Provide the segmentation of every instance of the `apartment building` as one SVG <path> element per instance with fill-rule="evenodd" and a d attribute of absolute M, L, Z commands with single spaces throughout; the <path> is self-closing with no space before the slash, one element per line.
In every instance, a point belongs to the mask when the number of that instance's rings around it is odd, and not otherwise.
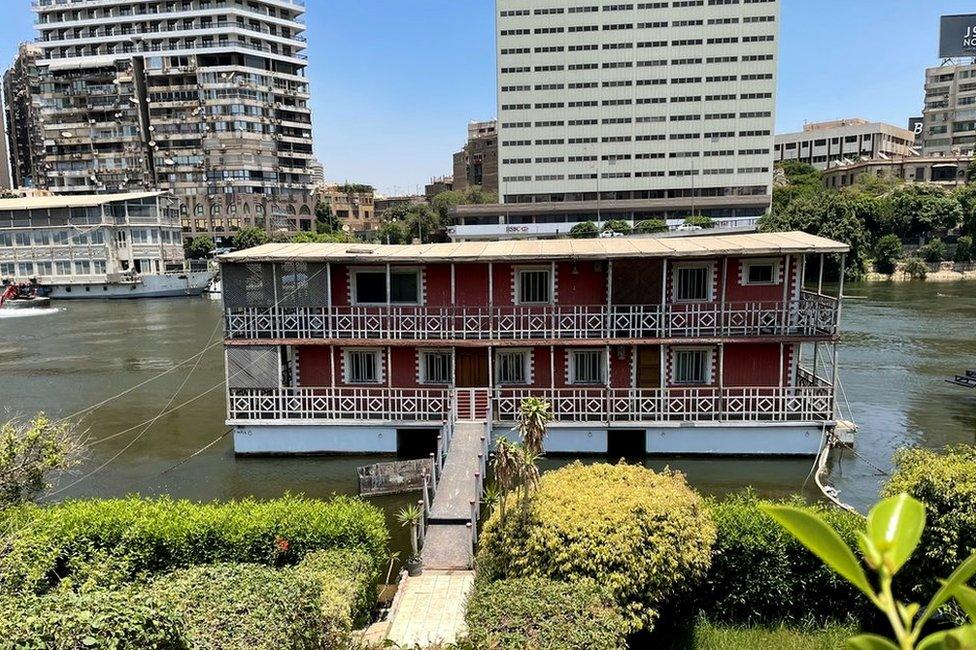
<path fill-rule="evenodd" d="M 759 217 L 770 205 L 777 64 L 779 5 L 778 0 L 677 0 L 627 3 L 590 0 L 497 0 L 497 42 L 500 206 L 486 206 L 459 223 L 455 237 L 483 235 L 484 226 L 503 235 L 508 225 L 527 225 L 534 236 L 565 230 L 581 220 L 676 218 L 707 210 L 712 217 Z M 560 203 L 556 214 L 518 216 L 519 224 L 509 223 L 504 205 Z"/>
<path fill-rule="evenodd" d="M 835 164 L 823 172 L 823 181 L 826 187 L 841 188 L 854 184 L 863 175 L 911 183 L 929 183 L 951 188 L 967 184 L 969 168 L 974 156 L 940 156 L 915 156 L 909 157 L 868 159 L 841 164 Z"/>
<path fill-rule="evenodd" d="M 37 158 L 43 148 L 43 138 L 40 131 L 40 123 L 38 114 L 40 89 L 36 63 L 42 53 L 41 49 L 32 44 L 21 44 L 11 66 L 3 77 L 4 114 L 7 144 L 11 166 L 11 184 L 13 188 L 35 188 L 35 176 L 37 172 Z"/>
<path fill-rule="evenodd" d="M 318 202 L 328 207 L 344 228 L 353 233 L 367 235 L 373 233 L 379 226 L 379 220 L 376 215 L 374 200 L 375 190 L 370 186 L 361 184 L 348 183 L 340 185 L 325 185 L 316 192 Z"/>
<path fill-rule="evenodd" d="M 976 61 L 963 65 L 946 65 L 927 69 L 925 80 L 925 103 L 923 112 L 922 153 L 927 156 L 936 155 L 971 155 L 976 147 Z"/>
<path fill-rule="evenodd" d="M 802 132 L 775 135 L 775 162 L 794 160 L 807 163 L 823 171 L 832 163 L 847 163 L 863 159 L 879 159 L 908 157 L 918 154 L 913 148 L 915 137 L 912 131 L 885 123 L 873 122 L 860 118 L 850 118 L 839 120 L 804 124 Z"/>
<path fill-rule="evenodd" d="M 464 148 L 454 154 L 453 165 L 453 189 L 463 191 L 475 187 L 480 187 L 487 192 L 498 193 L 498 145 L 497 122 L 493 120 L 481 122 L 469 122 L 467 141 Z"/>
<path fill-rule="evenodd" d="M 182 221 L 185 234 L 229 237 L 243 225 L 258 225 L 274 232 L 310 229 L 314 221 L 311 188 L 312 137 L 305 49 L 304 0 L 152 1 L 94 0 L 37 0 L 34 4 L 37 31 L 40 129 L 43 139 L 38 155 L 43 170 L 35 183 L 60 195 L 165 189 L 184 199 Z"/>

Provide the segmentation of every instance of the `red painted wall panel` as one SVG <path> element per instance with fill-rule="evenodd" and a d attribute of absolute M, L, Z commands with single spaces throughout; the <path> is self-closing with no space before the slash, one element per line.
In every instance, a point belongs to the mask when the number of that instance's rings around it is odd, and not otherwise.
<path fill-rule="evenodd" d="M 331 387 L 331 375 L 329 367 L 330 357 L 330 348 L 326 346 L 302 346 L 297 348 L 298 357 L 299 385 L 303 387 Z"/>
<path fill-rule="evenodd" d="M 488 264 L 456 264 L 455 268 L 456 302 L 457 306 L 488 306 Z"/>
<path fill-rule="evenodd" d="M 341 306 L 349 305 L 349 273 L 348 266 L 343 264 L 333 264 L 331 269 L 332 285 L 332 305 Z"/>
<path fill-rule="evenodd" d="M 426 286 L 426 305 L 434 307 L 443 307 L 452 305 L 451 294 L 451 268 L 449 264 L 430 264 L 425 267 L 424 271 L 424 275 Z"/>
<path fill-rule="evenodd" d="M 780 347 L 778 343 L 770 344 L 726 344 L 725 349 L 724 374 L 724 383 L 725 387 L 752 386 L 772 387 L 779 385 L 779 361 Z"/>
<path fill-rule="evenodd" d="M 779 282 L 775 285 L 743 285 L 743 278 L 744 270 L 743 263 L 750 258 L 728 258 L 728 276 L 726 286 L 726 302 L 777 301 L 783 301 L 783 283 L 784 277 L 790 280 L 791 284 L 798 267 L 795 257 L 791 260 L 789 272 L 784 274 L 785 257 L 779 259 Z"/>
<path fill-rule="evenodd" d="M 513 281 L 514 265 L 506 263 L 495 263 L 492 265 L 494 306 L 509 306 L 514 304 L 513 287 Z"/>
<path fill-rule="evenodd" d="M 418 356 L 417 347 L 394 347 L 391 351 L 391 374 L 392 386 L 397 387 L 417 387 L 420 385 L 418 381 Z"/>
<path fill-rule="evenodd" d="M 605 263 L 599 264 L 600 270 L 595 267 L 599 266 L 591 261 L 582 261 L 577 263 L 565 262 L 557 264 L 557 303 L 563 305 L 606 305 L 607 276 Z"/>

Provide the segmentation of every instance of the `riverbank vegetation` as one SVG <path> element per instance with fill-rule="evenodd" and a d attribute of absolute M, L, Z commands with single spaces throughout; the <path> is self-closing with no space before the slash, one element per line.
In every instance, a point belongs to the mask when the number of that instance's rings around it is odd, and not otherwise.
<path fill-rule="evenodd" d="M 910 183 L 862 174 L 853 185 L 837 189 L 825 187 L 821 172 L 807 163 L 788 161 L 777 166 L 777 181 L 774 187 L 771 212 L 759 221 L 759 229 L 765 232 L 798 230 L 844 242 L 851 246 L 847 269 L 848 279 L 858 279 L 866 275 L 873 261 L 879 273 L 893 273 L 899 259 L 917 256 L 927 262 L 956 261 L 967 262 L 975 256 L 971 237 L 976 236 L 976 184 L 971 177 L 966 185 L 953 189 L 927 183 Z"/>
<path fill-rule="evenodd" d="M 526 508 L 495 508 L 485 528 L 477 558 L 479 574 L 468 624 L 484 626 L 485 612 L 493 612 L 505 625 L 482 629 L 474 647 L 524 648 L 543 631 L 543 605 L 529 606 L 523 580 L 538 580 L 549 591 L 552 582 L 579 586 L 581 595 L 597 584 L 598 593 L 569 611 L 598 611 L 612 605 L 626 622 L 630 647 L 695 648 L 839 648 L 859 630 L 890 635 L 886 620 L 860 590 L 829 568 L 765 512 L 771 509 L 796 510 L 825 521 L 842 543 L 856 549 L 865 529 L 865 518 L 840 509 L 806 505 L 798 499 L 772 502 L 747 492 L 718 501 L 698 498 L 676 473 L 657 473 L 639 466 L 576 463 L 542 476 Z M 916 551 L 899 574 L 899 588 L 906 598 L 925 602 L 960 563 L 976 550 L 976 447 L 959 447 L 940 452 L 913 450 L 898 455 L 896 472 L 884 488 L 884 494 L 907 493 L 928 509 L 929 521 Z M 577 635 L 543 646 L 552 650 L 585 648 L 573 638 L 601 639 L 603 618 L 585 613 L 575 620 Z M 692 503 L 695 516 L 676 529 L 673 512 L 664 515 L 655 510 L 658 503 L 670 503 L 673 511 L 682 512 Z M 962 611 L 951 604 L 945 607 L 937 626 L 963 622 Z"/>
<path fill-rule="evenodd" d="M 49 506 L 23 505 L 0 510 L 4 552 L 0 553 L 0 638 L 18 648 L 318 648 L 347 648 L 354 628 L 367 622 L 375 599 L 379 568 L 386 558 L 389 537 L 382 511 L 357 499 L 342 497 L 321 501 L 289 496 L 277 500 L 200 504 L 163 498 L 78 501 Z"/>

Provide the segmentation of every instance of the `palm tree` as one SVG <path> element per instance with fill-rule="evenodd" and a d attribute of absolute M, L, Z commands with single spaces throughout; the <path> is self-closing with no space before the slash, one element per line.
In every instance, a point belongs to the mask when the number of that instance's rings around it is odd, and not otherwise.
<path fill-rule="evenodd" d="M 546 436 L 548 424 L 553 421 L 554 417 L 550 402 L 539 398 L 527 398 L 522 401 L 521 405 L 517 430 L 521 437 L 524 445 L 536 455 L 540 455 L 544 452 L 543 443 Z"/>
<path fill-rule="evenodd" d="M 500 510 L 500 517 L 504 520 L 506 502 L 508 494 L 517 487 L 519 480 L 519 458 L 518 445 L 511 442 L 504 436 L 497 439 L 493 459 L 493 471 L 499 494 Z"/>
<path fill-rule="evenodd" d="M 398 522 L 404 527 L 410 527 L 411 531 L 411 548 L 412 552 L 411 561 L 415 561 L 419 558 L 418 537 L 418 530 L 423 514 L 419 506 L 411 504 L 400 509 L 396 516 Z"/>

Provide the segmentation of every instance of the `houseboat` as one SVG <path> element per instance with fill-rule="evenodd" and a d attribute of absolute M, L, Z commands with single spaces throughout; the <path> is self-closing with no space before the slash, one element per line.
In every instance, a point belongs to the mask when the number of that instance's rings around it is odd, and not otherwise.
<path fill-rule="evenodd" d="M 551 453 L 630 455 L 814 455 L 838 420 L 835 388 L 841 305 L 838 296 L 825 296 L 822 280 L 825 256 L 844 259 L 847 245 L 803 233 L 789 233 L 686 237 L 484 242 L 397 246 L 349 244 L 271 244 L 221 256 L 225 318 L 228 425 L 235 427 L 235 449 L 239 454 L 408 453 L 435 445 L 436 436 L 459 421 L 484 421 L 494 437 L 510 436 L 524 398 L 548 399 L 555 417 L 545 447 Z"/>
<path fill-rule="evenodd" d="M 132 298 L 200 296 L 209 284 L 212 274 L 206 268 L 194 270 L 189 269 L 184 256 L 178 199 L 163 192 L 72 196 L 35 196 L 0 200 L 0 279 L 11 283 L 36 282 L 40 292 L 55 299 Z"/>

